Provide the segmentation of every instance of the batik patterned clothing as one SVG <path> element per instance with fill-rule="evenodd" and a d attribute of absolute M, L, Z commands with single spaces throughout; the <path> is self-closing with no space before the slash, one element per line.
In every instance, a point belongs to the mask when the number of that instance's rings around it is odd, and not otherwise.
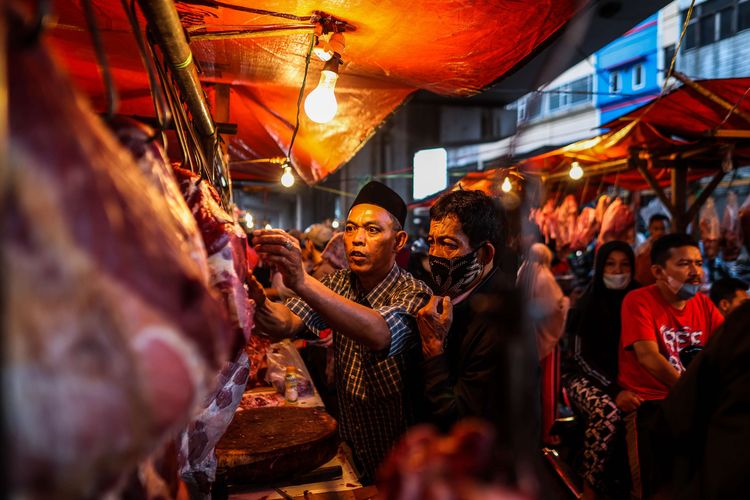
<path fill-rule="evenodd" d="M 622 414 L 610 395 L 583 375 L 572 375 L 563 379 L 569 397 L 577 413 L 585 418 L 584 449 L 582 464 L 583 470 L 583 477 L 600 492 L 607 492 L 611 490 L 607 480 L 613 475 L 607 470 L 610 466 L 615 449 L 619 441 L 624 441 L 624 428 Z"/>
<path fill-rule="evenodd" d="M 348 299 L 371 308 L 381 314 L 392 334 L 389 347 L 381 351 L 375 351 L 335 331 L 333 344 L 336 382 L 340 416 L 340 434 L 351 445 L 367 479 L 372 480 L 376 470 L 394 443 L 413 420 L 413 409 L 409 403 L 414 395 L 407 389 L 410 372 L 418 369 L 420 340 L 415 318 L 417 311 L 429 301 L 430 289 L 423 283 L 395 265 L 384 280 L 368 292 L 362 291 L 356 276 L 348 269 L 336 271 L 323 278 L 322 283 L 336 293 Z M 300 298 L 292 298 L 285 303 L 315 335 L 329 327 L 323 318 Z"/>

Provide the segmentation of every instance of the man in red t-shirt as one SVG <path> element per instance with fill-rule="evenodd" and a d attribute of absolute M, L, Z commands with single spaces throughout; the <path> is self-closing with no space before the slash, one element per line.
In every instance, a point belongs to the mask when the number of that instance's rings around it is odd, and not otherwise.
<path fill-rule="evenodd" d="M 625 297 L 622 307 L 622 329 L 620 345 L 618 382 L 621 387 L 634 393 L 643 401 L 639 408 L 626 416 L 628 448 L 635 497 L 643 498 L 657 492 L 659 476 L 655 466 L 658 461 L 658 437 L 651 434 L 658 411 L 658 401 L 663 400 L 684 371 L 691 352 L 701 348 L 723 321 L 721 313 L 705 295 L 697 293 L 702 283 L 702 257 L 697 242 L 685 234 L 669 234 L 655 241 L 651 250 L 652 272 L 656 280 L 655 284 L 631 292 Z"/>

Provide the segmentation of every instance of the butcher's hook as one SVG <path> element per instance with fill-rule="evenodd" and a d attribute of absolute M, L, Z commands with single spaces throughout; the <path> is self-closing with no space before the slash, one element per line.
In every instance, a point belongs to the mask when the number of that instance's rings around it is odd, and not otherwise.
<path fill-rule="evenodd" d="M 10 44 L 20 48 L 27 48 L 35 46 L 39 41 L 42 35 L 49 23 L 51 12 L 51 0 L 37 0 L 37 8 L 33 22 L 27 22 L 27 16 L 12 7 L 8 9 L 8 16 L 7 23 L 9 30 L 14 32 L 14 36 L 9 37 Z"/>

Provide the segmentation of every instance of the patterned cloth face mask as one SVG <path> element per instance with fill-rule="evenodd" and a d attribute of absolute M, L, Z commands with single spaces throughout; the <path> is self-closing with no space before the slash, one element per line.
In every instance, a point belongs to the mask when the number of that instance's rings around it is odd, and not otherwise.
<path fill-rule="evenodd" d="M 429 256 L 432 277 L 435 284 L 435 294 L 452 298 L 458 297 L 470 288 L 474 283 L 483 270 L 483 265 L 478 258 L 479 249 L 485 244 L 482 243 L 477 250 L 465 255 L 451 259 L 433 256 Z"/>

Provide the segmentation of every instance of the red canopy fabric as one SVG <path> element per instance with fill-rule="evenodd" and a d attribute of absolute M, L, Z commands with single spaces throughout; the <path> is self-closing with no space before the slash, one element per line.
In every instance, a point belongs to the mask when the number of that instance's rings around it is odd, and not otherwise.
<path fill-rule="evenodd" d="M 661 98 L 638 108 L 625 115 L 601 126 L 606 129 L 619 129 L 636 120 L 672 134 L 686 138 L 700 138 L 717 129 L 732 130 L 750 130 L 750 124 L 739 116 L 702 95 L 689 86 L 683 86 Z M 750 78 L 734 78 L 730 79 L 697 80 L 695 83 L 727 102 L 736 106 L 736 110 L 750 115 Z"/>
<path fill-rule="evenodd" d="M 353 25 L 357 30 L 345 33 L 346 48 L 336 92 L 340 110 L 332 122 L 324 125 L 313 123 L 301 112 L 301 123 L 292 154 L 293 165 L 308 183 L 318 182 L 347 162 L 364 145 L 380 123 L 398 108 L 410 94 L 420 88 L 444 95 L 465 96 L 475 94 L 521 62 L 569 20 L 576 10 L 577 0 L 551 0 L 528 2 L 483 0 L 463 3 L 449 0 L 415 0 L 403 2 L 319 0 L 259 0 L 251 7 L 307 17 L 319 10 Z M 229 121 L 238 124 L 238 134 L 226 137 L 232 161 L 285 157 L 296 119 L 298 94 L 302 81 L 310 34 L 275 34 L 251 38 L 192 41 L 191 46 L 205 84 L 219 83 L 231 86 Z M 120 113 L 154 116 L 146 76 L 119 0 L 92 0 L 121 100 Z M 104 93 L 80 5 L 76 0 L 59 0 L 56 4 L 58 23 L 49 36 L 77 83 L 103 109 Z M 287 20 L 221 6 L 212 0 L 176 4 L 189 32 L 273 24 L 284 25 Z M 278 165 L 257 165 L 234 169 L 234 178 L 279 177 Z M 317 85 L 323 63 L 312 56 L 305 94 Z M 242 5 L 238 0 L 227 0 L 224 4 Z"/>
<path fill-rule="evenodd" d="M 722 167 L 722 147 L 733 145 L 733 159 L 738 166 L 750 161 L 750 150 L 747 139 L 737 141 L 712 136 L 717 130 L 730 131 L 750 131 L 750 123 L 721 105 L 686 85 L 660 98 L 646 104 L 615 120 L 602 126 L 610 131 L 593 138 L 576 142 L 564 147 L 520 162 L 520 169 L 525 173 L 547 175 L 567 172 L 574 160 L 584 169 L 626 166 L 632 148 L 647 152 L 652 157 L 685 157 L 689 167 L 688 180 L 697 180 Z M 750 78 L 703 80 L 696 83 L 733 106 L 741 112 L 750 113 Z M 626 171 L 604 174 L 603 182 L 634 190 L 648 189 L 649 185 L 637 170 L 631 169 Z M 650 173 L 660 186 L 669 186 L 672 172 L 667 168 L 650 168 Z"/>

